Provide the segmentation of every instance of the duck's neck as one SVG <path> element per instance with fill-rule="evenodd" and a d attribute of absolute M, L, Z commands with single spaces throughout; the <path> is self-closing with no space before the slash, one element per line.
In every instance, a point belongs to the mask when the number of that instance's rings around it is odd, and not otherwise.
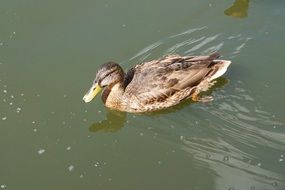
<path fill-rule="evenodd" d="M 106 87 L 106 89 L 104 89 L 104 91 L 102 95 L 102 99 L 105 105 L 106 106 L 110 108 L 122 110 L 124 109 L 125 105 L 123 95 L 124 97 L 124 84 L 122 81 L 111 86 Z"/>
<path fill-rule="evenodd" d="M 125 111 L 127 104 L 125 101 L 124 94 L 125 89 L 132 80 L 134 75 L 134 71 L 135 71 L 133 68 L 131 69 L 125 74 L 122 68 L 120 66 L 119 69 L 119 75 L 121 76 L 121 80 L 118 82 L 112 85 L 109 85 L 104 91 L 102 95 L 102 99 L 105 105 L 106 106 L 110 108 L 117 109 L 123 111 Z"/>

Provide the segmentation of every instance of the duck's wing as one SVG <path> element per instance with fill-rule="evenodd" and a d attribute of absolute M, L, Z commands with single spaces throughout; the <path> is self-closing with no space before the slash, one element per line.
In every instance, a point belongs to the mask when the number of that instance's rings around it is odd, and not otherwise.
<path fill-rule="evenodd" d="M 180 92 L 187 88 L 195 86 L 201 82 L 208 74 L 212 72 L 213 68 L 211 65 L 215 59 L 220 56 L 216 53 L 209 56 L 190 56 L 182 57 L 178 55 L 172 55 L 165 57 L 161 59 L 148 62 L 138 65 L 127 73 L 130 73 L 129 82 L 126 86 L 124 95 L 131 99 L 136 99 L 146 104 L 149 103 L 153 103 L 154 101 L 161 102 L 174 95 L 175 93 Z"/>

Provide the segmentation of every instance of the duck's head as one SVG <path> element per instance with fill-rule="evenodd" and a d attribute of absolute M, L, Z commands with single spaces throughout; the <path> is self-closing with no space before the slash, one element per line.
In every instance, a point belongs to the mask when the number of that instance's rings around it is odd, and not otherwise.
<path fill-rule="evenodd" d="M 89 102 L 100 92 L 101 92 L 104 87 L 111 86 L 119 82 L 122 82 L 124 78 L 124 73 L 122 69 L 119 64 L 112 62 L 108 62 L 104 64 L 97 70 L 96 76 L 90 89 L 85 95 L 83 98 L 84 102 L 88 103 Z"/>

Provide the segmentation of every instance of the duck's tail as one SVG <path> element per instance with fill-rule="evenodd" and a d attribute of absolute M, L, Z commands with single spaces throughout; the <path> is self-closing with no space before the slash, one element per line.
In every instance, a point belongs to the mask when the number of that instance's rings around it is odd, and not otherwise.
<path fill-rule="evenodd" d="M 211 81 L 223 75 L 227 70 L 227 69 L 231 63 L 231 61 L 227 60 L 213 60 L 213 62 L 210 67 L 213 69 L 208 73 L 208 77 L 209 76 Z"/>

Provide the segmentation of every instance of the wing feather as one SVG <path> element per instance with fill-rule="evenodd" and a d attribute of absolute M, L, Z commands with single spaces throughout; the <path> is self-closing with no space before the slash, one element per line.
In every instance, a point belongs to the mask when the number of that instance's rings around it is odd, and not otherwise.
<path fill-rule="evenodd" d="M 214 59 L 218 57 L 218 54 L 213 54 L 209 56 L 190 56 L 182 57 L 178 55 L 171 55 L 163 58 L 159 60 L 150 61 L 136 66 L 133 70 L 133 75 L 132 79 L 128 84 L 125 89 L 125 96 L 129 96 L 131 100 L 135 98 L 139 101 L 145 105 L 150 104 L 154 102 L 163 102 L 170 97 L 177 93 L 184 94 L 180 91 L 186 90 L 200 83 L 203 79 L 211 70 L 209 66 Z M 186 97 L 181 97 L 182 99 Z"/>

